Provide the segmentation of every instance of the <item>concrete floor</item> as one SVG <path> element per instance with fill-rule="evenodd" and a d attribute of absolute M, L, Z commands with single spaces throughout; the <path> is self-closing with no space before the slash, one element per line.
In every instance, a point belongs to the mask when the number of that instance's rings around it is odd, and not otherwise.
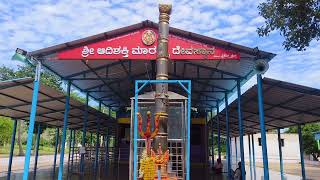
<path fill-rule="evenodd" d="M 67 169 L 67 164 L 65 164 L 64 173 L 64 180 L 87 180 L 91 179 L 102 180 L 128 180 L 129 172 L 129 168 L 127 163 L 119 164 L 114 164 L 110 163 L 108 167 L 109 168 L 105 168 L 103 163 L 100 167 L 98 173 L 93 172 L 93 163 L 89 162 L 86 162 L 85 167 L 85 172 L 82 176 L 79 172 L 79 166 L 75 163 L 73 170 L 68 173 Z M 227 179 L 225 174 L 219 175 L 215 175 L 207 168 L 203 166 L 199 165 L 195 165 L 191 164 L 191 180 L 222 180 Z M 56 180 L 58 168 L 56 168 L 55 176 L 53 176 L 53 172 L 52 165 L 48 165 L 47 167 L 42 167 L 38 169 L 36 177 L 35 178 L 33 172 L 30 172 L 29 179 L 32 180 Z M 270 174 L 270 179 L 280 179 L 280 175 L 279 172 L 272 168 L 271 164 L 269 172 Z M 11 180 L 22 180 L 22 169 L 17 171 L 12 172 Z M 263 176 L 263 169 L 257 163 L 257 179 L 261 179 L 261 176 Z M 297 175 L 286 174 L 287 179 L 294 180 L 298 180 L 302 178 Z M 308 179 L 319 179 L 320 175 L 319 171 L 315 171 L 313 177 L 310 177 L 308 173 Z M 45 163 L 47 158 L 52 159 L 49 157 L 41 157 L 39 163 Z M 246 166 L 247 175 L 246 178 L 250 180 L 250 171 L 248 166 Z M 3 175 L 0 180 L 4 180 L 7 178 Z M 24 159 L 22 158 L 18 158 L 15 160 Z M 33 169 L 31 164 L 30 169 Z M 42 159 L 45 162 L 41 162 Z"/>
<path fill-rule="evenodd" d="M 101 165 L 98 173 L 95 173 L 93 169 L 93 164 L 87 162 L 85 165 L 85 172 L 82 176 L 79 172 L 79 168 L 78 164 L 74 166 L 73 171 L 67 172 L 67 165 L 65 165 L 64 171 L 64 175 L 63 180 L 91 180 L 93 179 L 98 180 L 128 180 L 129 174 L 129 169 L 128 164 L 118 164 L 120 165 L 109 164 L 108 168 L 105 168 L 104 165 Z M 206 180 L 221 180 L 228 179 L 223 175 L 215 176 L 203 166 L 191 166 L 191 179 Z M 53 180 L 57 179 L 57 174 L 58 168 L 56 168 L 55 176 L 53 176 L 53 169 L 52 168 L 48 169 L 39 169 L 35 177 L 33 172 L 30 172 L 29 177 L 30 180 Z M 10 180 L 21 180 L 23 175 L 21 171 L 17 173 L 13 173 Z M 5 180 L 7 177 L 1 177 L 0 180 Z"/>

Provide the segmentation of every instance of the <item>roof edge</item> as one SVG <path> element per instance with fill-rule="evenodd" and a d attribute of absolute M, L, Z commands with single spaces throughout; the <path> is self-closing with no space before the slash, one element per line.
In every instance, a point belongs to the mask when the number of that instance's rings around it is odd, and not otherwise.
<path fill-rule="evenodd" d="M 143 28 L 149 27 L 150 28 L 158 28 L 158 24 L 150 20 L 146 20 L 139 23 L 124 27 L 109 31 L 94 35 L 64 43 L 33 51 L 28 54 L 36 57 L 40 57 L 49 55 L 70 48 L 75 48 L 81 46 L 85 44 L 92 43 L 124 34 Z M 191 32 L 172 27 L 170 27 L 169 32 L 172 34 L 180 36 L 197 41 L 203 42 L 207 44 L 217 45 L 218 46 L 224 48 L 242 52 L 251 55 L 255 56 L 258 58 L 262 58 L 270 60 L 277 55 L 276 54 L 264 51 L 260 51 L 258 48 L 251 48 L 241 45 L 221 40 L 206 36 Z"/>

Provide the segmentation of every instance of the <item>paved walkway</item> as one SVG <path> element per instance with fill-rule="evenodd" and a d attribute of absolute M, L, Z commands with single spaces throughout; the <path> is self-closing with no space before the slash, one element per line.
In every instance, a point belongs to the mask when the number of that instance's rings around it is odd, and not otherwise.
<path fill-rule="evenodd" d="M 38 169 L 43 169 L 51 167 L 53 167 L 54 155 L 46 155 L 42 156 L 39 156 L 38 159 L 38 166 L 37 164 Z M 12 168 L 12 172 L 16 173 L 20 173 L 22 172 L 24 168 L 24 164 L 25 158 L 24 156 L 15 156 L 13 157 Z M 9 158 L 0 158 L 0 177 L 6 176 L 7 174 L 7 170 L 8 166 Z M 33 171 L 35 159 L 35 156 L 31 156 L 30 160 L 30 164 L 29 169 Z M 68 158 L 68 154 L 67 153 L 64 157 L 64 162 L 67 162 Z M 60 155 L 57 155 L 57 165 L 59 164 L 60 160 Z"/>

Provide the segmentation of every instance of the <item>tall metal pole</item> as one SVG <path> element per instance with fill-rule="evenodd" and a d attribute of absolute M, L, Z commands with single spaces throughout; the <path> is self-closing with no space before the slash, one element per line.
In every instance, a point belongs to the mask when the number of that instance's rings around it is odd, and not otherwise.
<path fill-rule="evenodd" d="M 240 148 L 241 166 L 241 171 L 242 179 L 246 179 L 245 176 L 245 166 L 244 151 L 243 134 L 243 122 L 242 118 L 241 103 L 241 93 L 240 80 L 237 80 L 237 86 L 238 104 L 238 118 L 239 130 L 240 136 L 239 134 L 240 144 Z"/>
<path fill-rule="evenodd" d="M 68 173 L 69 171 L 70 164 L 71 154 L 72 142 L 73 136 L 72 138 L 73 132 L 73 131 L 74 130 L 70 129 L 69 141 L 69 145 L 68 160 Z"/>
<path fill-rule="evenodd" d="M 226 128 L 227 132 L 226 143 L 226 151 L 227 163 L 228 179 L 232 178 L 231 177 L 231 166 L 230 149 L 230 137 L 229 139 L 230 135 L 229 122 L 228 105 L 228 100 L 227 93 L 225 93 L 225 108 Z"/>
<path fill-rule="evenodd" d="M 56 162 L 57 158 L 57 151 L 59 140 L 59 128 L 56 128 L 56 133 L 55 148 L 54 158 L 53 171 L 53 177 L 55 177 Z"/>
<path fill-rule="evenodd" d="M 34 178 L 36 175 L 37 170 L 38 158 L 39 147 L 40 141 L 41 128 L 41 124 L 38 124 L 37 138 L 36 145 L 35 159 L 34 170 Z"/>
<path fill-rule="evenodd" d="M 34 84 L 33 92 L 31 109 L 28 132 L 27 139 L 26 153 L 25 156 L 24 167 L 23 180 L 28 180 L 29 169 L 31 152 L 32 144 L 32 138 L 34 130 L 34 126 L 35 122 L 37 107 L 38 95 L 40 83 L 41 67 L 41 63 L 39 60 L 36 69 Z"/>
<path fill-rule="evenodd" d="M 212 154 L 211 160 L 212 162 L 212 167 L 214 167 L 214 130 L 213 115 L 213 111 L 211 108 L 211 119 L 210 117 L 211 123 L 211 134 L 212 138 L 211 136 L 212 140 L 212 150 L 211 148 Z"/>
<path fill-rule="evenodd" d="M 248 140 L 249 154 L 249 158 L 250 172 L 250 179 L 252 180 L 253 179 L 252 166 L 251 149 L 250 136 L 250 135 L 248 135 Z"/>
<path fill-rule="evenodd" d="M 80 148 L 85 148 L 86 138 L 86 129 L 88 117 L 88 109 L 89 97 L 89 93 L 86 93 L 86 104 L 84 114 L 84 120 L 82 136 L 82 147 Z M 83 173 L 84 169 L 84 156 L 83 152 L 81 152 L 80 163 L 80 172 Z"/>
<path fill-rule="evenodd" d="M 263 97 L 262 78 L 261 74 L 257 74 L 257 78 L 258 96 L 259 113 L 260 125 L 261 137 L 262 151 L 264 168 L 264 180 L 269 180 L 269 176 L 268 159 L 267 147 L 266 136 L 266 132 L 264 116 L 264 108 Z"/>
<path fill-rule="evenodd" d="M 75 139 L 76 134 L 76 130 L 74 128 L 73 132 L 73 136 L 72 149 L 71 165 L 71 172 L 73 172 L 73 168 L 74 158 L 74 151 L 75 143 L 76 137 Z"/>
<path fill-rule="evenodd" d="M 237 137 L 235 137 L 235 150 L 236 162 L 238 162 L 238 152 L 237 141 Z"/>
<path fill-rule="evenodd" d="M 65 148 L 66 138 L 68 122 L 69 110 L 70 97 L 71 85 L 71 81 L 68 81 L 67 88 L 66 100 L 65 105 L 64 120 L 62 134 L 61 146 L 59 167 L 58 176 L 58 180 L 62 180 L 63 172 L 64 158 Z"/>
<path fill-rule="evenodd" d="M 252 179 L 256 180 L 256 166 L 255 151 L 254 140 L 254 136 L 255 135 L 251 134 L 252 148 L 252 153 L 253 167 L 253 176 L 254 178 Z"/>
<path fill-rule="evenodd" d="M 95 167 L 94 169 L 96 173 L 98 171 L 99 159 L 99 155 L 100 139 L 100 116 L 97 120 L 97 126 L 96 139 L 96 143 L 95 152 L 96 150 L 95 159 Z M 99 111 L 101 111 L 101 107 L 102 103 L 100 100 L 99 105 Z"/>
<path fill-rule="evenodd" d="M 302 141 L 303 141 L 302 137 L 301 126 L 299 123 L 298 128 L 299 141 L 300 155 L 301 165 L 302 179 L 305 180 L 306 178 L 305 168 L 304 159 L 304 149 Z"/>
<path fill-rule="evenodd" d="M 209 155 L 208 151 L 209 153 L 209 148 L 208 143 L 209 145 L 208 136 L 209 138 L 208 133 L 209 133 L 208 118 L 208 114 L 209 114 L 207 110 L 206 112 L 205 127 L 205 133 L 204 131 L 205 135 L 205 145 L 204 152 L 206 160 L 206 165 L 208 164 L 209 160 Z"/>
<path fill-rule="evenodd" d="M 217 119 L 217 123 L 218 129 L 217 127 L 218 131 L 218 137 L 217 139 L 218 143 L 217 141 L 218 145 L 218 157 L 221 161 L 221 138 L 220 127 L 219 112 L 219 104 L 218 102 L 217 109 L 217 113 L 216 117 Z"/>
<path fill-rule="evenodd" d="M 169 26 L 169 22 L 171 11 L 172 6 L 167 4 L 159 4 L 159 11 L 160 12 L 159 19 L 159 32 L 157 52 L 157 60 L 156 58 L 157 65 L 157 69 L 156 80 L 168 80 L 168 62 L 169 58 L 168 51 L 168 44 Z M 167 141 L 168 133 L 167 135 L 168 107 L 168 83 L 156 83 L 155 109 L 157 114 L 159 114 L 159 130 L 157 135 L 154 140 L 154 149 L 158 148 L 160 143 L 163 152 L 167 151 Z"/>
<path fill-rule="evenodd" d="M 15 118 L 14 123 L 12 134 L 11 143 L 10 151 L 9 160 L 8 169 L 7 180 L 10 180 L 11 172 L 12 162 L 13 158 L 13 154 L 14 150 L 15 140 L 17 125 L 17 121 Z"/>
<path fill-rule="evenodd" d="M 280 168 L 281 180 L 284 180 L 284 176 L 283 165 L 282 148 L 281 138 L 280 129 L 279 127 L 277 130 L 278 136 L 278 140 L 279 154 L 280 164 Z"/>
<path fill-rule="evenodd" d="M 157 53 L 157 60 L 156 58 L 157 65 L 157 69 L 156 80 L 168 80 L 168 62 L 169 58 L 168 47 L 169 23 L 172 6 L 167 4 L 159 4 L 159 11 L 160 12 L 159 19 L 159 31 Z M 157 83 L 156 85 L 155 106 L 155 110 L 157 115 L 159 115 L 159 130 L 157 135 L 154 139 L 154 149 L 157 149 L 160 145 L 163 152 L 167 151 L 168 147 L 167 139 L 168 139 L 167 129 L 168 115 L 168 107 L 169 103 L 168 96 L 168 83 Z M 161 165 L 158 168 L 158 179 L 162 177 L 159 176 Z"/>

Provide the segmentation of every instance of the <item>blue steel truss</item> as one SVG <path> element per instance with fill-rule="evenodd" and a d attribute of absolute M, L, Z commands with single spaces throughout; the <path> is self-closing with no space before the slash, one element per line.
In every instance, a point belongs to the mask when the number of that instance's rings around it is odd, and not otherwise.
<path fill-rule="evenodd" d="M 190 180 L 190 138 L 191 118 L 191 80 L 136 80 L 135 83 L 135 87 L 134 108 L 134 122 L 133 120 L 134 126 L 134 146 L 133 155 L 134 159 L 133 172 L 133 176 L 134 180 L 137 180 L 137 166 L 138 162 L 137 157 L 138 156 L 137 151 L 137 142 L 138 126 L 137 122 L 138 98 L 139 93 L 146 85 L 151 84 L 165 83 L 172 84 L 179 84 L 182 88 L 188 95 L 187 114 L 187 136 L 186 157 L 186 180 Z M 142 85 L 139 87 L 140 83 Z M 186 83 L 187 87 L 184 85 Z"/>

